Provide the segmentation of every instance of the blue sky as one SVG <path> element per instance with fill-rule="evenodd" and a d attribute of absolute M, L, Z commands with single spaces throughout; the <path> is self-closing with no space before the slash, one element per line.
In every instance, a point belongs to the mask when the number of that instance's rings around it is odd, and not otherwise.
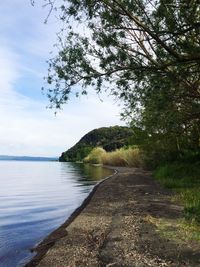
<path fill-rule="evenodd" d="M 48 101 L 46 97 L 41 92 L 41 88 L 44 84 L 43 77 L 46 75 L 48 66 L 46 62 L 50 56 L 49 52 L 53 49 L 53 45 L 56 41 L 56 33 L 59 29 L 59 22 L 54 19 L 52 15 L 47 24 L 43 23 L 49 10 L 42 8 L 42 0 L 37 1 L 35 7 L 32 7 L 29 0 L 13 0 L 11 1 L 0 1 L 0 68 L 1 72 L 0 87 L 0 155 L 22 155 L 45 156 L 59 156 L 61 152 L 73 145 L 76 142 L 86 133 L 95 128 L 114 125 L 122 125 L 119 114 L 120 110 L 119 106 L 113 102 L 111 98 L 104 96 L 102 101 L 93 93 L 86 97 L 71 100 L 55 118 L 54 111 L 47 109 Z"/>

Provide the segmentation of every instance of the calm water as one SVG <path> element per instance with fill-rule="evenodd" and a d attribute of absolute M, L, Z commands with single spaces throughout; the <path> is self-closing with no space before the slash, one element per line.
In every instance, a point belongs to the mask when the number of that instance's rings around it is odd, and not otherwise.
<path fill-rule="evenodd" d="M 0 267 L 7 267 L 23 266 L 32 256 L 30 249 L 43 239 L 48 234 L 62 224 L 71 213 L 82 203 L 97 181 L 108 176 L 112 173 L 110 170 L 81 164 L 50 162 L 31 162 L 9 161 L 0 161 Z"/>

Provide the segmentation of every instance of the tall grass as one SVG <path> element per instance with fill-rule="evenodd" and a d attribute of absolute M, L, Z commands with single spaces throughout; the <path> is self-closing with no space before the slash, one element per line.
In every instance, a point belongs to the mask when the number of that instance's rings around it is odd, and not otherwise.
<path fill-rule="evenodd" d="M 93 149 L 92 150 L 87 157 L 84 158 L 83 162 L 86 163 L 98 164 L 102 164 L 102 158 L 103 154 L 107 153 L 106 152 L 103 148 L 99 147 Z"/>
<path fill-rule="evenodd" d="M 143 167 L 144 163 L 143 156 L 141 152 L 138 148 L 126 148 L 128 149 L 122 148 L 111 152 L 107 152 L 101 148 L 96 148 L 91 151 L 91 152 L 84 160 L 84 162 L 95 163 L 96 163 L 113 166 L 117 166 L 136 167 Z"/>
<path fill-rule="evenodd" d="M 193 222 L 200 224 L 200 162 L 188 163 L 179 163 L 175 163 L 167 164 L 163 166 L 158 168 L 154 173 L 155 178 L 163 185 L 168 188 L 172 189 L 176 194 L 174 198 L 179 201 L 184 206 L 184 210 L 185 218 Z"/>

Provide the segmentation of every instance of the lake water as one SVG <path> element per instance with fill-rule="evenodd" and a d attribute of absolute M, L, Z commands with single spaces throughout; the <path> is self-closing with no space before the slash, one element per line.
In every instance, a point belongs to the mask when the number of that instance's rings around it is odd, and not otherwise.
<path fill-rule="evenodd" d="M 11 267 L 22 266 L 34 255 L 30 253 L 30 249 L 40 242 L 46 236 L 61 225 L 69 216 L 82 202 L 87 196 L 97 182 L 97 181 L 110 175 L 112 171 L 104 168 L 81 164 L 53 162 L 0 161 L 0 267 Z"/>

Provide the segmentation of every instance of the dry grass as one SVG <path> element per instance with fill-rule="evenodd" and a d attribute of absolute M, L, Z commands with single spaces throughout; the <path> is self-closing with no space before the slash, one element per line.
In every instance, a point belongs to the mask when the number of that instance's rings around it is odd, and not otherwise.
<path fill-rule="evenodd" d="M 89 155 L 84 159 L 84 162 L 91 163 L 96 163 L 113 166 L 117 166 L 136 167 L 143 167 L 143 156 L 141 152 L 138 148 L 133 148 L 123 149 L 125 148 L 118 149 L 112 152 L 107 152 L 103 149 L 98 147 L 98 148 L 93 149 Z"/>
<path fill-rule="evenodd" d="M 103 148 L 99 147 L 93 149 L 92 150 L 87 157 L 84 158 L 83 162 L 86 163 L 98 164 L 102 164 L 102 155 L 106 153 L 106 152 Z"/>

